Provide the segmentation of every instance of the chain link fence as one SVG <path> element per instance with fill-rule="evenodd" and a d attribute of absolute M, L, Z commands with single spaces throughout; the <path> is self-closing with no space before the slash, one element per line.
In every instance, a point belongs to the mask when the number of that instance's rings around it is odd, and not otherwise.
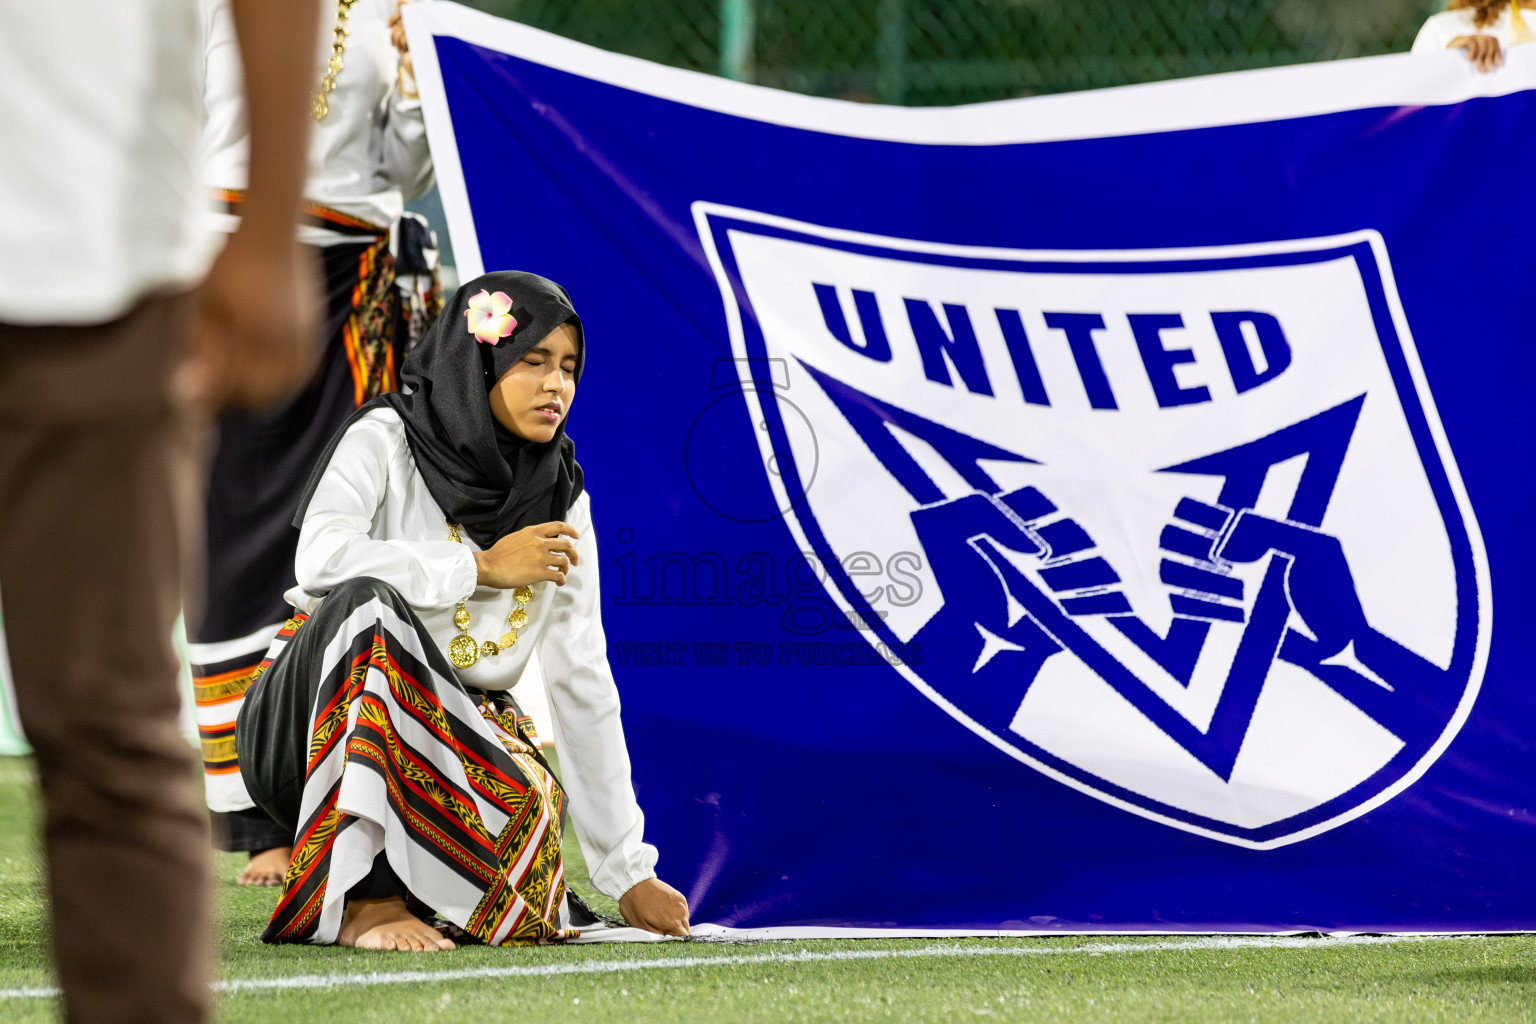
<path fill-rule="evenodd" d="M 1425 17 L 1444 6 L 1443 0 L 1092 0 L 468 0 L 483 10 L 610 50 L 678 66 L 810 94 L 911 105 L 947 105 L 1126 84 L 1210 73 L 1407 50 Z"/>

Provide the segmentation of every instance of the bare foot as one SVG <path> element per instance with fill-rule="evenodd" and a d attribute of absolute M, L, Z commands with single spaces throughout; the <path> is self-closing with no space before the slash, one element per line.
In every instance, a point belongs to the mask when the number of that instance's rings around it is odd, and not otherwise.
<path fill-rule="evenodd" d="M 249 863 L 236 879 L 238 884 L 256 886 L 281 886 L 284 882 L 286 872 L 292 852 L 291 847 L 277 847 L 263 851 L 251 853 Z"/>
<path fill-rule="evenodd" d="M 436 952 L 456 949 L 455 944 L 409 912 L 403 899 L 397 896 L 374 900 L 352 900 L 348 902 L 337 938 L 337 945 L 366 949 Z"/>

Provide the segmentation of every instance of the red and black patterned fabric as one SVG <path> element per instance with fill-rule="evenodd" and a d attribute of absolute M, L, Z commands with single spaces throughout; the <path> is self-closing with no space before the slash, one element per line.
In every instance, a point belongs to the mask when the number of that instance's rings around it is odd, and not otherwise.
<path fill-rule="evenodd" d="M 283 893 L 263 941 L 334 943 L 349 889 L 368 876 L 381 852 L 417 903 L 489 945 L 562 942 L 578 933 L 566 926 L 560 820 L 564 792 L 534 743 L 531 723 L 507 696 L 465 691 L 436 645 L 399 593 L 379 581 L 360 578 L 334 590 L 246 692 L 235 735 L 248 789 L 260 808 L 296 838 Z"/>

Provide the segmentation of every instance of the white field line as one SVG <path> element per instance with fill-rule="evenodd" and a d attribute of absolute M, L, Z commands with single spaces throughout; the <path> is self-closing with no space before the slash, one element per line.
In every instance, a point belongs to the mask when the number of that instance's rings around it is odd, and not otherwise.
<path fill-rule="evenodd" d="M 932 946 L 901 950 L 846 950 L 819 952 L 805 951 L 743 955 L 696 956 L 650 959 L 604 960 L 522 966 L 481 967 L 446 970 L 286 976 L 223 980 L 211 984 L 212 991 L 226 993 L 447 982 L 489 978 L 542 977 L 740 965 L 770 965 L 898 959 L 1004 956 L 1104 955 L 1172 951 L 1204 951 L 1278 948 L 1305 951 L 1329 950 L 1343 947 L 1454 940 L 1465 936 L 1355 936 L 1334 938 L 1256 937 L 1215 937 L 1142 943 L 1097 943 L 1067 947 Z M 37 987 L 0 990 L 0 999 L 34 999 L 58 997 L 58 987 Z"/>

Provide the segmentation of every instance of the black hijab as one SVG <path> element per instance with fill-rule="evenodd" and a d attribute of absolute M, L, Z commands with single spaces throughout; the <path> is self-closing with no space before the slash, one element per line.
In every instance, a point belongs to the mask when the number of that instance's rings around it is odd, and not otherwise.
<path fill-rule="evenodd" d="M 341 437 L 356 419 L 381 405 L 393 408 L 402 420 L 414 460 L 434 500 L 451 520 L 460 523 L 481 548 L 488 548 L 504 535 L 531 525 L 563 519 L 582 491 L 583 476 L 563 419 L 550 442 L 538 443 L 516 436 L 495 421 L 487 399 L 491 388 L 502 376 L 560 325 L 571 322 L 579 336 L 574 379 L 579 382 L 585 361 L 581 324 L 564 289 L 543 277 L 518 271 L 486 274 L 462 286 L 401 367 L 401 382 L 406 391 L 383 394 L 361 407 L 338 432 L 312 474 L 293 523 L 300 526 L 311 497 Z M 494 339 L 494 344 L 476 339 L 467 319 L 472 299 L 485 308 L 488 298 L 510 299 L 513 324 L 493 323 L 480 336 Z M 496 337 L 498 329 L 511 328 L 508 336 Z"/>

